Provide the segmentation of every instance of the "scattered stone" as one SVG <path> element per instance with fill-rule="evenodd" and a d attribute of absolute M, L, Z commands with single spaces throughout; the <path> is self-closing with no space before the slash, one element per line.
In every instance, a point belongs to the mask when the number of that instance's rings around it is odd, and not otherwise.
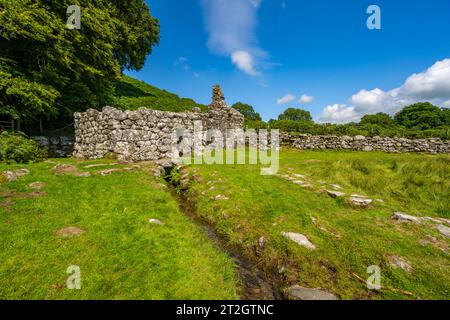
<path fill-rule="evenodd" d="M 116 163 L 108 164 L 104 163 L 101 163 L 97 164 L 93 164 L 82 167 L 86 169 L 101 167 L 106 166 L 114 166 L 118 164 Z"/>
<path fill-rule="evenodd" d="M 336 190 L 342 190 L 343 188 L 343 187 L 337 184 L 330 184 L 331 187 Z"/>
<path fill-rule="evenodd" d="M 296 285 L 285 290 L 285 294 L 286 294 L 288 299 L 293 300 L 338 300 L 335 295 L 329 292 L 319 289 L 307 288 Z"/>
<path fill-rule="evenodd" d="M 229 200 L 229 198 L 223 195 L 218 195 L 214 197 L 214 200 L 219 201 L 225 201 Z"/>
<path fill-rule="evenodd" d="M 450 226 L 450 221 L 449 219 L 441 218 L 425 217 L 421 219 L 425 221 L 430 221 L 436 224 L 446 224 Z"/>
<path fill-rule="evenodd" d="M 352 195 L 349 199 L 349 203 L 354 206 L 365 208 L 369 207 L 369 206 L 373 201 L 373 200 L 366 197 Z"/>
<path fill-rule="evenodd" d="M 66 238 L 70 238 L 81 235 L 85 233 L 85 231 L 79 228 L 75 227 L 69 227 L 58 230 L 56 233 L 57 236 Z"/>
<path fill-rule="evenodd" d="M 81 173 L 77 173 L 76 176 L 79 177 L 90 177 L 91 175 L 91 173 L 89 172 L 79 172 Z"/>
<path fill-rule="evenodd" d="M 306 236 L 302 234 L 289 232 L 283 232 L 280 234 L 285 237 L 292 241 L 293 241 L 300 245 L 304 247 L 312 250 L 316 249 L 316 246 L 310 242 Z"/>
<path fill-rule="evenodd" d="M 110 175 L 114 172 L 116 172 L 120 170 L 118 169 L 107 169 L 109 170 L 105 170 L 99 171 L 99 174 L 102 176 L 106 176 Z"/>
<path fill-rule="evenodd" d="M 386 257 L 390 265 L 391 266 L 395 268 L 400 268 L 406 271 L 406 272 L 410 272 L 412 271 L 412 267 L 409 261 L 408 262 L 405 258 L 399 257 L 401 256 L 387 254 Z"/>
<path fill-rule="evenodd" d="M 261 236 L 258 241 L 259 247 L 264 248 L 265 246 L 266 240 L 264 236 Z"/>
<path fill-rule="evenodd" d="M 161 221 L 157 219 L 149 219 L 149 223 L 159 225 L 163 225 L 165 224 Z"/>
<path fill-rule="evenodd" d="M 442 235 L 448 238 L 450 238 L 450 228 L 441 224 L 436 227 L 436 228 Z"/>
<path fill-rule="evenodd" d="M 4 177 L 7 182 L 10 182 L 15 181 L 24 176 L 30 173 L 30 170 L 26 169 L 17 169 L 19 170 L 11 171 L 4 171 L 3 174 Z"/>
<path fill-rule="evenodd" d="M 294 177 L 302 179 L 306 179 L 306 176 L 301 174 L 293 174 Z"/>
<path fill-rule="evenodd" d="M 326 190 L 327 193 L 330 197 L 335 198 L 339 198 L 345 196 L 345 193 L 337 191 Z"/>
<path fill-rule="evenodd" d="M 33 182 L 28 185 L 29 188 L 37 190 L 40 190 L 46 186 L 46 184 L 41 182 Z"/>
<path fill-rule="evenodd" d="M 51 170 L 57 175 L 67 175 L 74 174 L 76 173 L 78 169 L 73 165 L 65 164 L 58 164 Z"/>
<path fill-rule="evenodd" d="M 421 219 L 417 217 L 409 215 L 405 213 L 401 212 L 395 212 L 391 217 L 391 219 L 401 223 L 404 222 L 411 222 L 420 224 L 421 223 Z"/>

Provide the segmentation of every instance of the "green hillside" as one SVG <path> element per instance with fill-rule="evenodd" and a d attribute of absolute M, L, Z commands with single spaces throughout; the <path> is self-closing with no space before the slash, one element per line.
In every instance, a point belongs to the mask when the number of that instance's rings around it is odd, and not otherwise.
<path fill-rule="evenodd" d="M 197 107 L 203 110 L 206 110 L 206 106 L 195 102 L 194 100 L 186 98 L 181 98 L 177 95 L 161 89 L 157 88 L 142 81 L 140 81 L 128 76 L 124 76 L 116 88 L 116 92 L 112 102 L 112 106 L 122 109 L 129 109 L 134 110 L 143 107 L 151 109 L 166 111 L 181 112 Z"/>

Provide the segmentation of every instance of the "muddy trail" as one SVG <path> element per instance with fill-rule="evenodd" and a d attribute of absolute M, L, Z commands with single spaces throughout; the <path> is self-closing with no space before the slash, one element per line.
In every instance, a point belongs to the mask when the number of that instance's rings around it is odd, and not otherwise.
<path fill-rule="evenodd" d="M 276 284 L 281 282 L 278 275 L 268 275 L 257 266 L 257 264 L 244 257 L 240 252 L 238 248 L 232 248 L 226 245 L 225 240 L 220 237 L 216 232 L 214 227 L 200 217 L 197 213 L 197 209 L 194 201 L 189 196 L 189 190 L 181 190 L 178 185 L 171 180 L 170 172 L 166 170 L 167 174 L 165 179 L 172 195 L 177 201 L 180 209 L 188 218 L 203 230 L 215 247 L 216 247 L 234 260 L 236 267 L 236 272 L 240 281 L 237 294 L 241 300 L 284 300 L 283 296 L 281 286 Z"/>

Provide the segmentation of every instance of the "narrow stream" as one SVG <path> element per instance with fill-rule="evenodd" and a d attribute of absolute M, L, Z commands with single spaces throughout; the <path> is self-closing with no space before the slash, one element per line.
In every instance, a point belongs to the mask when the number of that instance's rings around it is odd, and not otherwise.
<path fill-rule="evenodd" d="M 218 236 L 213 226 L 210 225 L 198 216 L 195 204 L 188 196 L 188 191 L 179 191 L 169 178 L 166 180 L 172 194 L 177 201 L 180 209 L 187 217 L 202 229 L 215 246 L 234 260 L 236 267 L 236 271 L 239 277 L 241 283 L 237 293 L 241 300 L 280 300 L 284 298 L 281 292 L 274 283 L 277 281 L 270 281 L 265 274 L 258 267 L 258 266 L 244 257 L 235 249 L 226 246 L 224 241 Z"/>

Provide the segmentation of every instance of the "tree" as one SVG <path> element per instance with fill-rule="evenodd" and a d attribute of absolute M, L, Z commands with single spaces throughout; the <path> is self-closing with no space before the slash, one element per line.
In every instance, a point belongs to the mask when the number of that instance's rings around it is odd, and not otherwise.
<path fill-rule="evenodd" d="M 445 116 L 444 111 L 428 102 L 419 102 L 406 107 L 396 114 L 394 118 L 397 124 L 401 125 L 407 128 L 414 128 L 423 130 L 435 128 L 440 126 L 444 124 L 444 120 Z"/>
<path fill-rule="evenodd" d="M 232 107 L 234 109 L 240 112 L 246 119 L 246 120 L 253 121 L 262 121 L 262 119 L 259 113 L 257 113 L 251 105 L 245 104 L 240 102 L 236 102 Z"/>
<path fill-rule="evenodd" d="M 312 118 L 310 112 L 304 110 L 292 108 L 288 108 L 288 109 L 284 111 L 284 113 L 279 116 L 279 120 L 288 120 L 304 122 L 312 122 Z"/>
<path fill-rule="evenodd" d="M 74 111 L 79 111 L 104 105 L 111 96 L 124 69 L 138 70 L 143 67 L 147 55 L 151 54 L 153 46 L 159 43 L 159 23 L 151 14 L 144 0 L 86 0 L 82 1 L 56 0 L 28 0 L 14 1 L 0 0 L 0 113 L 18 119 L 54 118 L 60 115 L 72 115 Z M 81 30 L 71 30 L 66 27 L 66 9 L 75 2 L 81 6 Z"/>
<path fill-rule="evenodd" d="M 361 119 L 360 124 L 363 125 L 378 125 L 384 127 L 389 127 L 393 125 L 394 125 L 394 121 L 392 117 L 389 115 L 385 113 L 376 113 L 378 114 L 370 115 L 366 115 Z"/>

